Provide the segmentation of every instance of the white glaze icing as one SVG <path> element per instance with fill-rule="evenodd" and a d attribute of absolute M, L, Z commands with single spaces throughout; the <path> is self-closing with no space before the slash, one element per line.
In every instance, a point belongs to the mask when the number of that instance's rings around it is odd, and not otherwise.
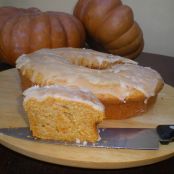
<path fill-rule="evenodd" d="M 25 74 L 25 70 L 29 69 L 33 70 L 32 82 L 34 82 L 38 74 L 43 75 L 43 84 L 58 84 L 70 86 L 76 86 L 84 88 L 87 88 L 97 95 L 100 94 L 109 94 L 117 97 L 124 102 L 125 98 L 129 95 L 132 89 L 136 89 L 142 92 L 147 98 L 154 95 L 155 91 L 158 81 L 162 79 L 159 73 L 154 70 L 150 68 L 144 67 L 137 65 L 137 62 L 119 56 L 115 56 L 110 54 L 103 53 L 88 49 L 66 48 L 60 48 L 56 49 L 42 49 L 31 54 L 23 55 L 17 59 L 16 66 L 19 69 L 21 69 L 22 73 Z M 83 59 L 90 68 L 90 64 L 97 64 L 99 69 L 93 69 L 80 65 Z M 109 66 L 106 66 L 105 69 L 100 69 L 101 66 L 107 62 Z"/>
<path fill-rule="evenodd" d="M 41 101 L 47 98 L 47 97 L 60 98 L 66 100 L 79 102 L 88 104 L 89 105 L 96 109 L 101 110 L 99 111 L 104 111 L 104 107 L 94 94 L 92 94 L 89 90 L 75 87 L 69 87 L 54 85 L 50 85 L 52 86 L 43 86 L 45 87 L 34 86 L 25 90 L 23 93 L 24 97 L 24 102 L 28 101 L 29 99 L 34 98 L 40 101 Z"/>

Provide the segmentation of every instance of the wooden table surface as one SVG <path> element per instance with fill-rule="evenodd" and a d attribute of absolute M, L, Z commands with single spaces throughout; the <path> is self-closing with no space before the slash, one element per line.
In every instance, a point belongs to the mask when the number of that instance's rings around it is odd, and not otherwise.
<path fill-rule="evenodd" d="M 154 164 L 141 167 L 137 167 L 126 169 L 108 170 L 104 170 L 86 169 L 69 167 L 58 165 L 48 163 L 33 159 L 20 154 L 8 149 L 0 144 L 0 173 L 3 174 L 20 174 L 18 173 L 25 174 L 33 173 L 42 174 L 48 174 L 57 173 L 62 174 L 66 173 L 77 174 L 83 173 L 84 174 L 94 174 L 102 173 L 106 174 L 110 173 L 111 174 L 116 173 L 121 174 L 125 173 L 126 174 L 141 174 L 150 173 L 157 174 L 157 173 L 161 174 L 165 173 L 166 174 L 173 174 L 174 172 L 174 157 L 171 158 Z M 141 65 L 151 67 L 157 70 L 162 76 L 167 84 L 174 86 L 174 58 L 169 57 L 165 56 L 157 55 L 147 53 L 143 53 L 135 60 L 138 61 Z M 0 64 L 0 71 L 10 68 L 12 67 L 4 64 Z"/>

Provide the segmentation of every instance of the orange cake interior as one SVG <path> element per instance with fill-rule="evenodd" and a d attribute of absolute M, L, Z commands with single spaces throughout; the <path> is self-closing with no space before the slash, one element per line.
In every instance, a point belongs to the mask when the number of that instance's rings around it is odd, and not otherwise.
<path fill-rule="evenodd" d="M 75 141 L 79 142 L 80 141 L 95 142 L 100 138 L 98 133 L 97 124 L 101 122 L 104 118 L 104 107 L 96 97 L 90 92 L 85 90 L 74 88 L 60 86 L 56 86 L 38 87 L 34 86 L 24 91 L 24 96 L 25 96 L 23 105 L 28 117 L 31 131 L 35 137 L 45 139 L 49 139 L 67 141 Z"/>

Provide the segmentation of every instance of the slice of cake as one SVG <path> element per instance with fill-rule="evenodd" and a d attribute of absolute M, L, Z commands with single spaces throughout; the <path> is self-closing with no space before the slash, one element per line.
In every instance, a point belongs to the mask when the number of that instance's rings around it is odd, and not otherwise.
<path fill-rule="evenodd" d="M 101 122 L 104 118 L 104 107 L 100 102 L 90 91 L 82 89 L 72 87 L 56 86 L 50 86 L 40 87 L 36 86 L 28 89 L 23 92 L 25 97 L 23 102 L 24 108 L 27 113 L 31 130 L 33 135 L 38 138 L 68 141 L 79 141 L 96 142 L 99 138 L 97 127 L 97 124 Z"/>

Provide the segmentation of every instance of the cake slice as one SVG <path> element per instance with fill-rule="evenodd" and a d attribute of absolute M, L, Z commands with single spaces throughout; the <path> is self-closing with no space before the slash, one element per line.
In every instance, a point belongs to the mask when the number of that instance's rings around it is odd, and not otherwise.
<path fill-rule="evenodd" d="M 24 100 L 23 104 L 29 120 L 30 128 L 34 137 L 43 139 L 47 139 L 67 141 L 81 141 L 94 142 L 98 140 L 99 136 L 97 128 L 97 124 L 101 122 L 104 118 L 104 107 L 100 102 L 90 91 L 82 89 L 72 87 L 56 86 L 48 86 L 42 87 L 34 86 L 24 91 Z"/>

